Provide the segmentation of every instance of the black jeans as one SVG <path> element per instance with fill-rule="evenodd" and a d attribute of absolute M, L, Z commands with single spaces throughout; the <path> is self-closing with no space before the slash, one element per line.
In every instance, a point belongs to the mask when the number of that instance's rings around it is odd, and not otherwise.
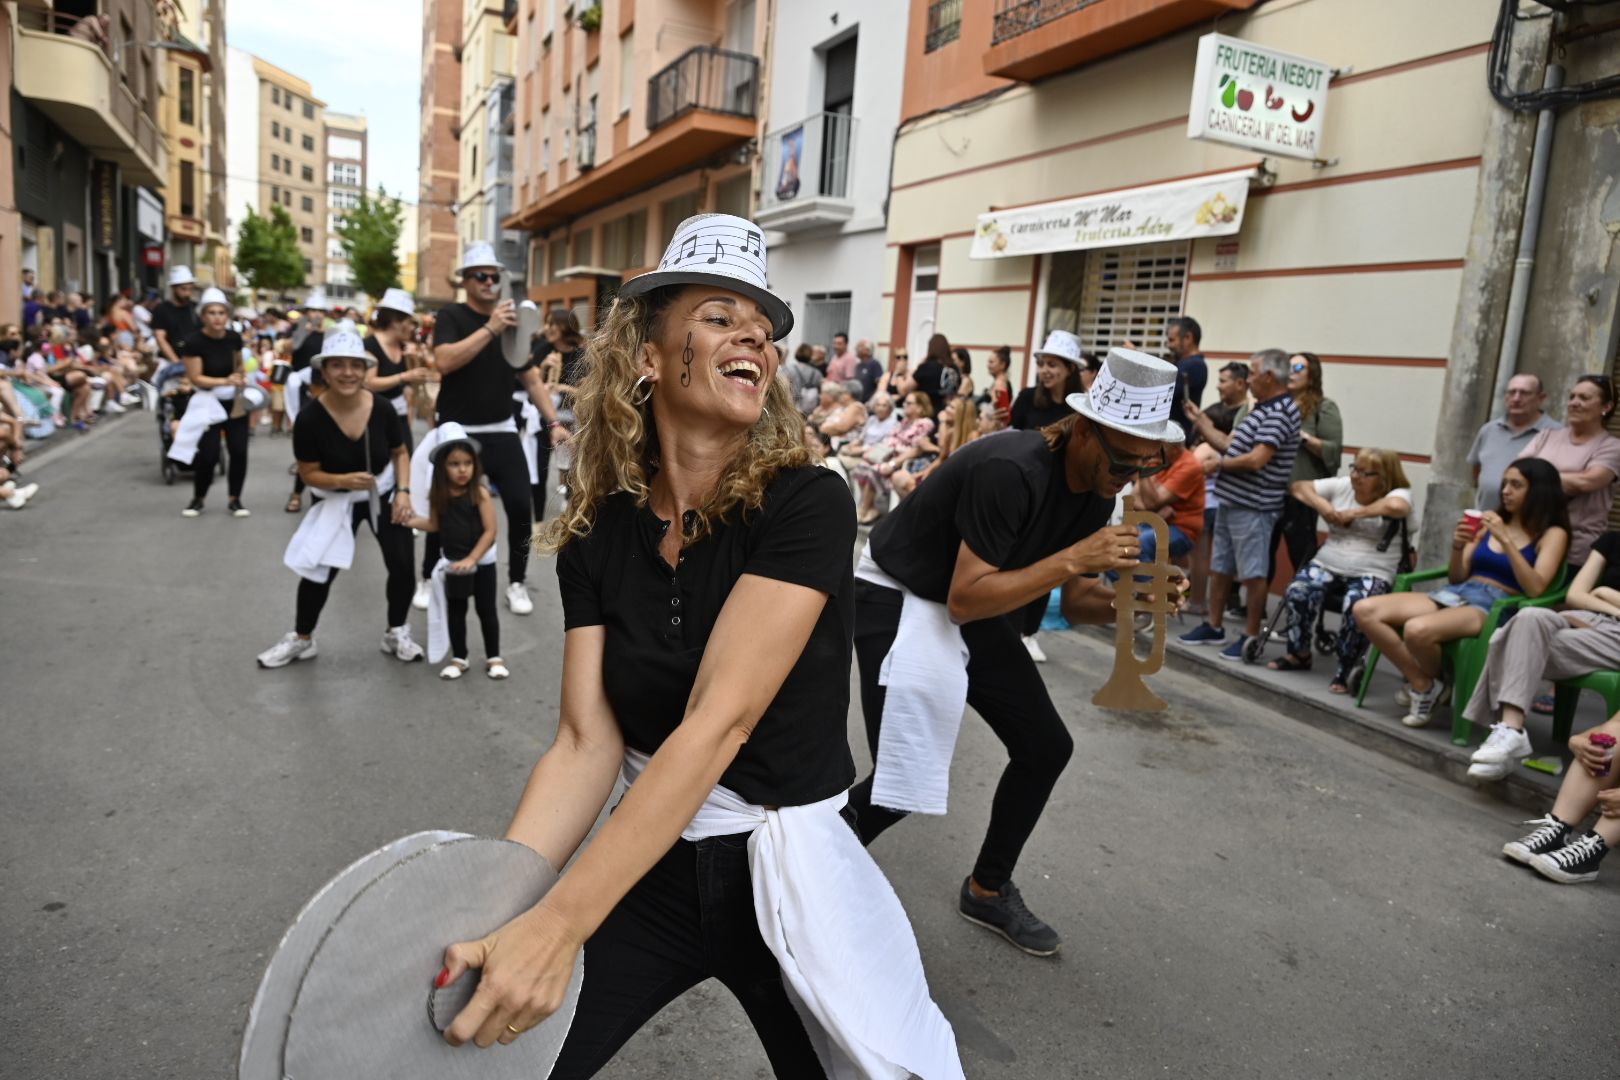
<path fill-rule="evenodd" d="M 995 890 L 1010 879 L 1022 849 L 1039 820 L 1055 783 L 1072 755 L 1073 740 L 1052 703 L 1038 671 L 1020 639 L 1017 610 L 1009 615 L 965 624 L 960 628 L 968 651 L 968 704 L 982 717 L 1010 753 L 994 795 L 988 828 L 973 870 L 973 878 L 982 887 Z M 886 691 L 878 682 L 879 670 L 897 634 L 902 597 L 898 591 L 857 580 L 854 644 L 859 670 L 862 708 L 871 752 L 876 756 Z M 850 805 L 856 810 L 860 837 L 866 845 L 906 814 L 871 804 L 873 778 L 867 777 L 851 790 Z"/>
<path fill-rule="evenodd" d="M 501 656 L 497 593 L 497 574 L 494 564 L 478 565 L 473 575 L 473 596 L 446 596 L 446 620 L 451 646 L 451 654 L 455 659 L 466 660 L 469 655 L 467 636 L 467 612 L 469 598 L 473 601 L 480 622 L 487 659 Z"/>
<path fill-rule="evenodd" d="M 692 842 L 681 840 L 622 899 L 584 947 L 585 975 L 576 1013 L 551 1079 L 582 1080 L 600 1070 L 628 1039 L 667 1004 L 697 984 L 716 977 L 735 996 L 752 1022 L 778 1078 L 823 1080 L 824 1074 L 802 1023 L 783 986 L 779 966 L 761 938 L 753 903 L 746 833 Z"/>
<path fill-rule="evenodd" d="M 386 566 L 387 627 L 392 628 L 406 624 L 414 589 L 413 562 L 413 539 L 409 528 L 394 524 L 387 517 L 392 497 L 390 492 L 380 499 L 382 520 L 374 530 Z M 301 635 L 312 635 L 339 571 L 332 569 L 324 585 L 300 577 L 297 590 L 295 629 Z M 368 503 L 362 499 L 352 506 L 351 531 L 357 531 L 361 523 L 368 520 Z"/>
<path fill-rule="evenodd" d="M 520 435 L 512 432 L 486 432 L 472 435 L 480 444 L 480 459 L 486 476 L 504 508 L 508 529 L 509 578 L 514 583 L 525 582 L 534 522 L 532 502 L 533 494 L 529 480 L 527 459 L 522 448 Z M 427 579 L 442 553 L 436 533 L 428 533 L 426 539 L 421 576 Z"/>
<path fill-rule="evenodd" d="M 204 433 L 192 464 L 194 496 L 197 500 L 205 499 L 210 489 L 219 460 L 222 434 L 228 449 L 228 493 L 230 498 L 239 498 L 244 488 L 248 461 L 249 417 L 245 414 L 213 425 Z M 224 403 L 228 409 L 232 403 Z"/>

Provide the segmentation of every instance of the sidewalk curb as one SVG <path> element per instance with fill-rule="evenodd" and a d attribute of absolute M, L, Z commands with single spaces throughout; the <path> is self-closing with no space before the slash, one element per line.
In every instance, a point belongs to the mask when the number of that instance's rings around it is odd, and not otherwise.
<path fill-rule="evenodd" d="M 48 439 L 40 442 L 37 449 L 31 449 L 22 467 L 28 474 L 59 459 L 70 456 L 76 448 L 86 446 L 137 417 L 146 417 L 149 421 L 153 413 L 143 408 L 131 407 L 122 415 L 102 416 L 88 432 L 80 433 L 68 428 L 60 429 Z"/>
<path fill-rule="evenodd" d="M 1166 667 L 1251 701 L 1268 710 L 1521 809 L 1540 814 L 1549 809 L 1560 779 L 1551 777 L 1541 783 L 1527 770 L 1519 768 L 1502 781 L 1484 783 L 1467 776 L 1472 750 L 1426 738 L 1392 724 L 1368 710 L 1350 708 L 1340 713 L 1307 698 L 1291 695 L 1248 673 L 1248 666 L 1220 660 L 1211 649 L 1200 651 L 1167 644 L 1165 659 Z M 1112 644 L 1113 627 L 1084 627 L 1084 632 L 1109 639 Z"/>

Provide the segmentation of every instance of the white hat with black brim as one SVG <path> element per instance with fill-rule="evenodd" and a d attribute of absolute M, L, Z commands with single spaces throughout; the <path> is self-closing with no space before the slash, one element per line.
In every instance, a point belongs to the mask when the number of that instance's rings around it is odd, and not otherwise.
<path fill-rule="evenodd" d="M 172 288 L 195 284 L 195 279 L 191 270 L 188 266 L 178 265 L 170 269 L 168 276 L 168 285 Z"/>
<path fill-rule="evenodd" d="M 1050 355 L 1073 365 L 1079 365 L 1083 363 L 1081 351 L 1081 342 L 1078 336 L 1070 332 L 1062 330 L 1052 330 L 1048 335 L 1042 347 L 1035 352 L 1035 356 Z"/>
<path fill-rule="evenodd" d="M 346 320 L 326 332 L 323 338 L 320 352 L 311 361 L 311 366 L 319 372 L 327 359 L 344 358 L 359 360 L 369 368 L 377 365 L 377 358 L 364 348 L 364 341 L 352 323 Z"/>
<path fill-rule="evenodd" d="M 1065 402 L 1079 414 L 1091 421 L 1124 433 L 1165 443 L 1185 441 L 1185 433 L 1179 424 L 1169 419 L 1178 373 L 1176 367 L 1145 353 L 1116 347 L 1110 349 L 1088 393 L 1069 394 Z"/>
<path fill-rule="evenodd" d="M 767 253 L 762 229 L 752 221 L 731 215 L 713 213 L 690 216 L 679 225 L 657 269 L 624 282 L 619 291 L 620 297 L 638 297 L 663 287 L 702 284 L 712 285 L 741 294 L 759 304 L 771 323 L 773 340 L 781 340 L 790 333 L 794 323 L 791 307 L 768 288 Z"/>

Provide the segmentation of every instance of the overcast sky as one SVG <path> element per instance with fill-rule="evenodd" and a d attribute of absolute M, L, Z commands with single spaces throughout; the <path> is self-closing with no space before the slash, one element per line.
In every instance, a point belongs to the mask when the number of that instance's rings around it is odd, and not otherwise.
<path fill-rule="evenodd" d="M 368 182 L 371 189 L 383 184 L 391 194 L 415 203 L 419 189 L 419 111 L 422 14 L 420 0 L 233 0 L 227 7 L 227 43 L 262 58 L 309 82 L 315 95 L 333 111 L 363 115 L 368 121 Z"/>

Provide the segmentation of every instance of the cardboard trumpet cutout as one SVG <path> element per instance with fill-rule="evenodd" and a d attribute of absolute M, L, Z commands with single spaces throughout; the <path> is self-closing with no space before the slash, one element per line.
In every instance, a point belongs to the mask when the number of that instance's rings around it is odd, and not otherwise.
<path fill-rule="evenodd" d="M 1115 590 L 1116 630 L 1116 657 L 1110 677 L 1094 696 L 1091 703 L 1102 708 L 1126 711 L 1161 711 L 1169 705 L 1148 688 L 1143 676 L 1156 673 L 1162 668 L 1167 639 L 1167 618 L 1174 604 L 1166 596 L 1168 583 L 1181 572 L 1167 561 L 1170 544 L 1167 524 L 1158 513 L 1134 510 L 1134 494 L 1124 497 L 1123 524 L 1134 526 L 1146 524 L 1154 531 L 1157 541 L 1155 561 L 1123 572 Z M 1152 613 L 1153 642 L 1147 657 L 1136 655 L 1134 616 L 1140 612 Z M 1140 598 L 1140 592 L 1150 592 L 1151 599 Z"/>
<path fill-rule="evenodd" d="M 514 369 L 522 369 L 529 361 L 529 346 L 540 325 L 540 313 L 538 307 L 532 300 L 526 298 L 516 303 L 517 324 L 504 330 L 501 336 L 501 348 L 507 363 Z M 499 303 L 513 299 L 510 276 L 502 273 Z"/>

